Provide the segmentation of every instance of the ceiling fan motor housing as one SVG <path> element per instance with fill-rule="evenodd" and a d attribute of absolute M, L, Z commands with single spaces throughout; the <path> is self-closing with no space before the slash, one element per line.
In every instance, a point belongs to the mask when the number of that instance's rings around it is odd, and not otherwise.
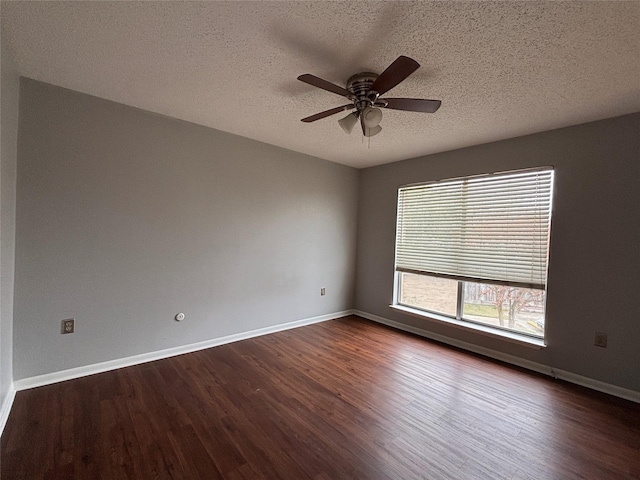
<path fill-rule="evenodd" d="M 372 84 L 374 83 L 378 76 L 377 74 L 369 72 L 362 72 L 364 73 L 359 73 L 350 77 L 346 84 L 346 88 L 357 97 L 366 97 L 366 95 L 369 91 Z"/>
<path fill-rule="evenodd" d="M 371 91 L 371 87 L 379 75 L 371 72 L 364 72 L 351 76 L 346 84 L 346 88 L 354 97 L 354 105 L 359 112 L 362 112 L 365 108 L 377 106 L 384 107 L 386 102 L 378 101 L 379 93 Z"/>

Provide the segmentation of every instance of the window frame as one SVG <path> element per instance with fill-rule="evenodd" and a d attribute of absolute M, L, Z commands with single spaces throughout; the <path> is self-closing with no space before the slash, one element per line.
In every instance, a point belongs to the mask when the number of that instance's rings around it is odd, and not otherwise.
<path fill-rule="evenodd" d="M 545 327 L 541 335 L 518 331 L 500 326 L 486 324 L 464 316 L 464 282 L 473 283 L 468 280 L 457 278 L 448 278 L 457 282 L 456 311 L 455 316 L 400 302 L 402 291 L 402 284 L 401 277 L 403 273 L 410 273 L 421 276 L 438 278 L 438 275 L 431 275 L 424 273 L 407 272 L 397 269 L 398 230 L 400 205 L 399 200 L 399 192 L 404 188 L 439 183 L 431 181 L 422 183 L 399 186 L 396 201 L 397 216 L 396 221 L 396 235 L 394 249 L 394 266 L 393 303 L 389 306 L 396 310 L 416 316 L 449 324 L 464 329 L 476 331 L 483 334 L 501 338 L 524 345 L 536 348 L 542 348 L 546 346 L 547 325 L 547 311 L 548 287 L 546 281 L 542 290 L 544 297 L 544 311 Z M 555 169 L 551 166 L 498 172 L 493 174 L 462 177 L 440 180 L 444 182 L 459 180 L 473 179 L 484 176 L 510 174 L 532 173 L 540 171 L 551 172 L 551 186 L 549 194 L 549 221 L 547 229 L 547 253 L 545 267 L 548 273 L 549 261 L 551 222 L 553 211 L 553 203 L 555 196 L 555 186 L 554 177 Z M 515 287 L 523 287 L 520 285 L 511 285 Z M 510 285 L 506 282 L 502 282 L 503 285 Z M 476 283 L 488 283 L 482 281 Z"/>

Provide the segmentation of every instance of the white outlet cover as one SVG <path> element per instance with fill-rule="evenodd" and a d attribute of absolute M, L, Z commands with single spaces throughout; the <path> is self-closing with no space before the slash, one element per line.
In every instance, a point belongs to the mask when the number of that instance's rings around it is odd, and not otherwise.
<path fill-rule="evenodd" d="M 177 321 L 181 321 L 185 319 L 185 314 L 183 313 L 179 313 L 175 315 L 175 320 Z"/>

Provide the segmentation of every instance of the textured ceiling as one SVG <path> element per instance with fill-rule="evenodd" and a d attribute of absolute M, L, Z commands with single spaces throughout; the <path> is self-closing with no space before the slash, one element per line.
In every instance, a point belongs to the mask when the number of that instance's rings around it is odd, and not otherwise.
<path fill-rule="evenodd" d="M 365 167 L 629 113 L 640 110 L 640 2 L 202 2 L 27 2 L 2 2 L 3 48 L 9 48 L 21 75 L 352 166 Z M 340 114 L 307 125 L 299 119 L 345 103 L 344 98 L 297 81 L 298 74 L 311 73 L 342 86 L 351 75 L 363 71 L 381 72 L 399 55 L 411 56 L 423 66 L 386 96 L 442 99 L 442 107 L 434 115 L 384 110 L 383 133 L 363 141 L 357 130 L 348 137 L 337 124 Z"/>

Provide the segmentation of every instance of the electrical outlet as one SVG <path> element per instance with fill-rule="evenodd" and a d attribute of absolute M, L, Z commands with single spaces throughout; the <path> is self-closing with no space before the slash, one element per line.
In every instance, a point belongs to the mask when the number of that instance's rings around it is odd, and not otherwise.
<path fill-rule="evenodd" d="M 600 347 L 606 348 L 607 346 L 607 333 L 597 332 L 595 334 L 594 345 Z"/>
<path fill-rule="evenodd" d="M 322 288 L 321 289 L 321 296 L 324 296 L 326 293 L 326 291 L 324 287 Z"/>
<path fill-rule="evenodd" d="M 62 320 L 61 325 L 61 333 L 64 334 L 74 333 L 74 324 L 75 320 L 73 318 L 69 319 Z"/>

